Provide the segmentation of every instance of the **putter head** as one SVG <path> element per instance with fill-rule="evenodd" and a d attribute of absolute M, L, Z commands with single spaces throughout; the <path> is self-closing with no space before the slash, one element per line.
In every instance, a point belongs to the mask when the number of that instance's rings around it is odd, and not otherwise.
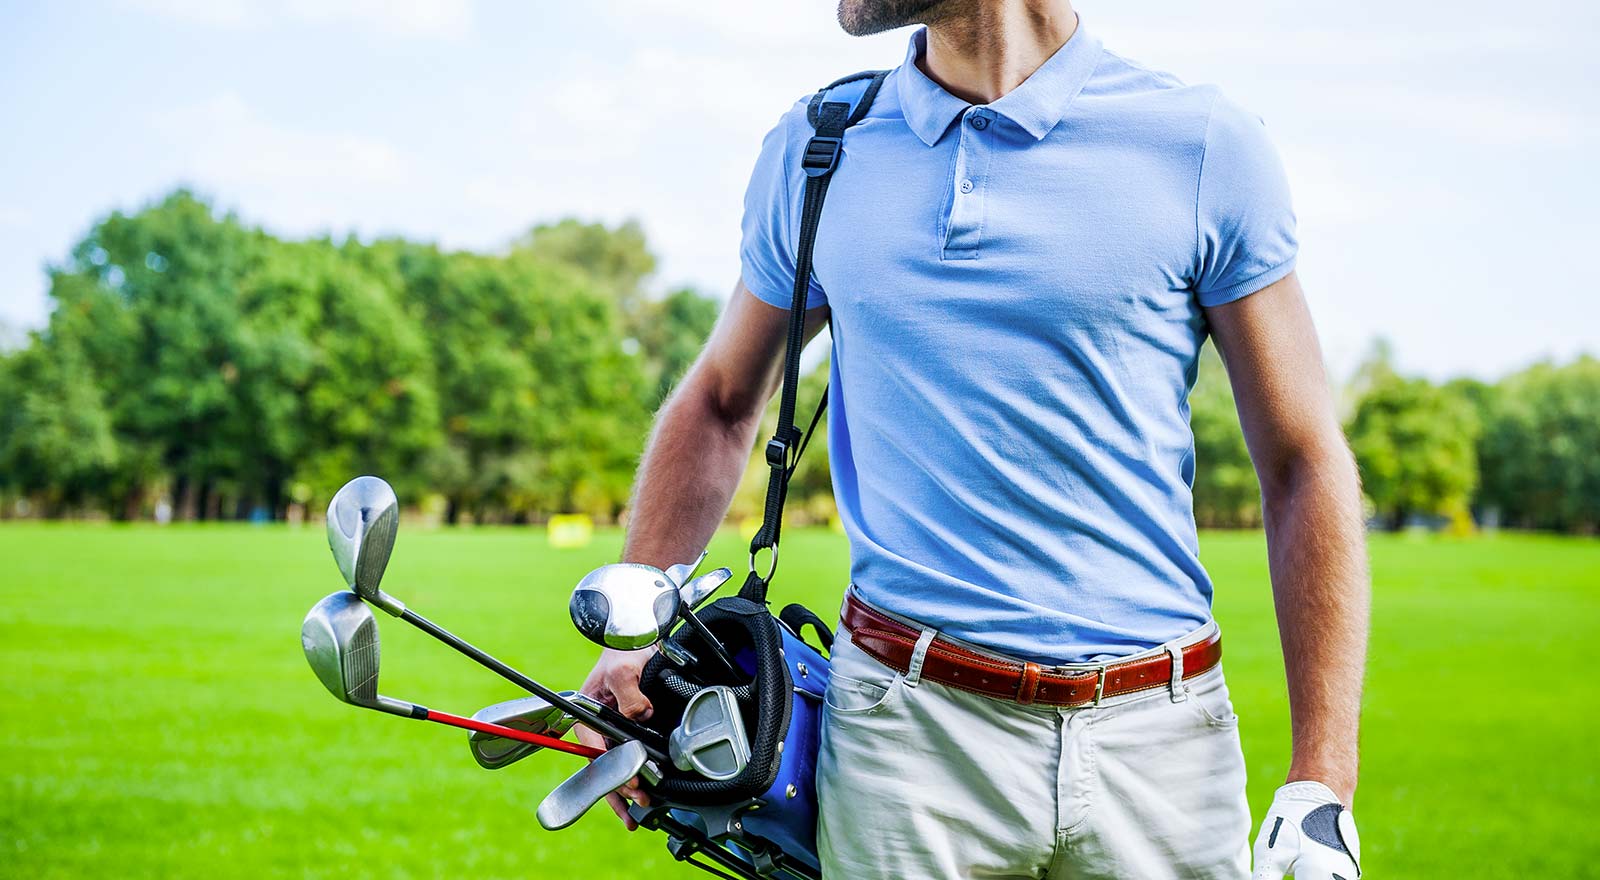
<path fill-rule="evenodd" d="M 569 603 L 569 613 L 577 630 L 591 641 L 606 647 L 624 650 L 637 650 L 654 644 L 668 635 L 679 615 L 682 601 L 677 586 L 664 572 L 651 566 L 633 563 L 617 563 L 600 567 L 586 575 L 575 588 Z"/>
<path fill-rule="evenodd" d="M 723 781 L 737 777 L 749 764 L 750 748 L 740 709 L 732 689 L 725 686 L 712 686 L 702 690 L 688 701 L 681 724 L 669 737 L 669 752 L 675 766 L 686 771 L 694 771 L 710 780 Z"/>
<path fill-rule="evenodd" d="M 530 696 L 492 705 L 473 713 L 472 719 L 560 739 L 578 721 L 541 697 Z M 473 731 L 469 737 L 469 747 L 475 760 L 484 769 L 500 769 L 542 749 L 542 746 L 508 739 L 488 733 Z M 586 695 L 564 690 L 562 696 L 587 708 L 597 709 L 598 703 Z"/>
<path fill-rule="evenodd" d="M 348 586 L 361 597 L 396 615 L 404 611 L 404 605 L 381 591 L 380 584 L 393 549 L 399 522 L 399 504 L 392 487 L 378 476 L 360 476 L 348 482 L 333 496 L 327 512 L 327 532 L 330 548 Z"/>
<path fill-rule="evenodd" d="M 401 714 L 409 714 L 409 710 L 377 693 L 380 652 L 377 625 L 371 610 L 359 597 L 349 591 L 338 591 L 318 602 L 308 613 L 302 625 L 302 648 L 313 671 L 328 690 L 337 698 L 346 703 Z"/>
<path fill-rule="evenodd" d="M 695 572 L 708 556 L 709 551 L 703 551 L 694 563 L 681 563 L 670 566 L 664 571 L 676 586 L 683 587 L 693 576 Z"/>
<path fill-rule="evenodd" d="M 536 810 L 537 819 L 544 829 L 554 831 L 570 826 L 600 800 L 637 776 L 642 776 L 648 785 L 658 782 L 660 777 L 648 764 L 648 756 L 642 744 L 634 739 L 612 748 L 570 777 L 549 793 Z"/>
<path fill-rule="evenodd" d="M 679 591 L 683 606 L 695 611 L 734 575 L 731 569 L 725 567 L 714 570 L 684 583 Z"/>

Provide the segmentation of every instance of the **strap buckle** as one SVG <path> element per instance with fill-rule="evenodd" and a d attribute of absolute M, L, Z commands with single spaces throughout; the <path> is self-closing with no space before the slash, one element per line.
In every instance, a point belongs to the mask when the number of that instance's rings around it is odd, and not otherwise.
<path fill-rule="evenodd" d="M 771 468 L 787 470 L 793 465 L 791 455 L 802 436 L 798 428 L 791 426 L 787 432 L 787 437 L 777 433 L 769 440 L 765 447 L 765 460 Z"/>
<path fill-rule="evenodd" d="M 765 458 L 768 465 L 774 469 L 787 468 L 789 444 L 786 440 L 775 438 L 769 440 L 765 448 Z"/>
<path fill-rule="evenodd" d="M 831 172 L 837 164 L 842 148 L 842 137 L 813 136 L 808 142 L 802 156 L 801 165 L 807 177 L 821 177 Z"/>
<path fill-rule="evenodd" d="M 1106 680 L 1109 666 L 1101 665 L 1097 671 L 1097 677 L 1093 700 L 1090 705 L 1097 708 L 1101 705 Z"/>

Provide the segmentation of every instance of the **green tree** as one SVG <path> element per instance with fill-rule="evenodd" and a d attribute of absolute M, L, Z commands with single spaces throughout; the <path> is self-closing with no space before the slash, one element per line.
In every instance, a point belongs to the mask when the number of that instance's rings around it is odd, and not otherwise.
<path fill-rule="evenodd" d="M 643 297 L 643 283 L 656 269 L 656 259 L 649 251 L 642 228 L 637 221 L 630 220 L 613 229 L 601 223 L 587 223 L 574 219 L 566 219 L 556 223 L 538 225 L 513 243 L 513 252 L 547 264 L 568 266 L 586 275 L 602 293 L 610 296 L 627 315 L 635 312 Z"/>
<path fill-rule="evenodd" d="M 220 428 L 234 411 L 235 351 L 240 320 L 236 297 L 239 280 L 258 261 L 265 234 L 245 228 L 230 216 L 217 217 L 210 206 L 182 190 L 131 216 L 117 211 L 95 225 L 75 249 L 68 263 L 52 272 L 51 294 L 56 304 L 45 345 L 77 346 L 90 368 L 84 380 L 96 384 L 107 403 L 118 440 L 131 454 L 122 457 L 126 465 L 107 488 L 114 508 L 135 507 L 146 491 L 170 477 L 175 483 L 184 515 L 218 515 L 224 494 L 238 486 L 241 457 Z"/>
<path fill-rule="evenodd" d="M 1374 371 L 1369 385 L 1359 399 L 1346 429 L 1367 496 L 1392 529 L 1401 527 L 1412 514 L 1456 516 L 1465 510 L 1477 481 L 1475 442 L 1480 427 L 1468 399 L 1419 379 L 1404 378 L 1387 371 Z"/>
<path fill-rule="evenodd" d="M 576 509 L 609 518 L 624 505 L 636 456 L 648 422 L 646 383 L 639 359 L 621 350 L 622 317 L 613 298 L 597 291 L 588 276 L 520 249 L 505 258 L 447 253 L 398 242 L 385 242 L 369 256 L 400 278 L 412 314 L 427 328 L 438 378 L 443 444 L 429 456 L 426 472 L 449 501 L 448 519 L 470 511 L 477 519 L 526 518 L 544 512 Z"/>
<path fill-rule="evenodd" d="M 32 346 L 0 360 L 0 488 L 35 496 L 44 503 L 47 516 L 96 498 L 119 458 L 110 415 L 99 389 L 85 378 L 89 375 L 81 352 L 72 345 L 50 345 L 37 336 Z"/>
<path fill-rule="evenodd" d="M 1480 506 L 1496 508 L 1508 524 L 1528 527 L 1593 532 L 1600 527 L 1600 360 L 1585 356 L 1567 365 L 1540 364 L 1502 380 L 1485 406 L 1487 415 L 1479 449 L 1483 479 Z"/>
<path fill-rule="evenodd" d="M 717 301 L 688 288 L 682 288 L 657 301 L 646 302 L 640 306 L 640 313 L 632 322 L 633 337 L 639 345 L 648 379 L 654 387 L 650 402 L 652 409 L 659 405 L 696 359 L 715 325 L 721 306 Z"/>
<path fill-rule="evenodd" d="M 1196 383 L 1189 396 L 1190 422 L 1195 440 L 1193 499 L 1196 520 L 1202 527 L 1223 528 L 1255 527 L 1261 523 L 1260 489 L 1239 421 L 1232 389 L 1223 362 L 1209 342 L 1202 350 Z"/>

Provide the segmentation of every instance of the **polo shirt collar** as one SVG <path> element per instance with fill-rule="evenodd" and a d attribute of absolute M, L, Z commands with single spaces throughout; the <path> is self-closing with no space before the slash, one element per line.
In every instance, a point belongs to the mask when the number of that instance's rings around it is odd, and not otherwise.
<path fill-rule="evenodd" d="M 1080 19 L 1075 34 L 1020 85 L 988 106 L 997 114 L 1017 125 L 1039 141 L 1058 124 L 1099 63 L 1103 46 L 1096 36 L 1086 31 Z M 972 105 L 949 93 L 922 72 L 916 62 L 926 51 L 926 28 L 920 28 L 912 35 L 905 60 L 896 72 L 897 91 L 907 123 L 925 144 L 932 146 L 941 138 L 952 122 Z"/>

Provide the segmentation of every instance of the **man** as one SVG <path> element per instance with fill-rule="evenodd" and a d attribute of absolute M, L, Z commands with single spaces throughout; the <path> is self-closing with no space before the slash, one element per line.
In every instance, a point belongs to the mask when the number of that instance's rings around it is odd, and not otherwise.
<path fill-rule="evenodd" d="M 1192 515 L 1193 446 L 1186 401 L 1208 333 L 1224 357 L 1260 483 L 1293 723 L 1293 762 L 1255 843 L 1256 877 L 1356 880 L 1360 855 L 1351 814 L 1369 598 L 1358 480 L 1333 411 L 1314 330 L 1295 275 L 1295 225 L 1282 172 L 1260 122 L 1208 88 L 1192 88 L 1114 55 L 1081 25 L 1068 0 L 841 0 L 840 23 L 853 35 L 924 23 L 863 121 L 849 131 L 821 224 L 807 318 L 811 332 L 833 319 L 830 449 L 838 506 L 852 546 L 851 583 L 834 657 L 818 772 L 821 855 L 827 877 L 1242 877 L 1250 874 L 1245 772 Z M 763 409 L 779 382 L 803 180 L 797 158 L 810 132 L 801 102 L 768 135 L 746 198 L 742 279 L 701 357 L 662 411 L 642 464 L 625 558 L 661 566 L 699 553 L 722 518 L 745 465 Z M 645 655 L 606 652 L 584 689 L 640 718 L 651 712 L 636 683 Z"/>

